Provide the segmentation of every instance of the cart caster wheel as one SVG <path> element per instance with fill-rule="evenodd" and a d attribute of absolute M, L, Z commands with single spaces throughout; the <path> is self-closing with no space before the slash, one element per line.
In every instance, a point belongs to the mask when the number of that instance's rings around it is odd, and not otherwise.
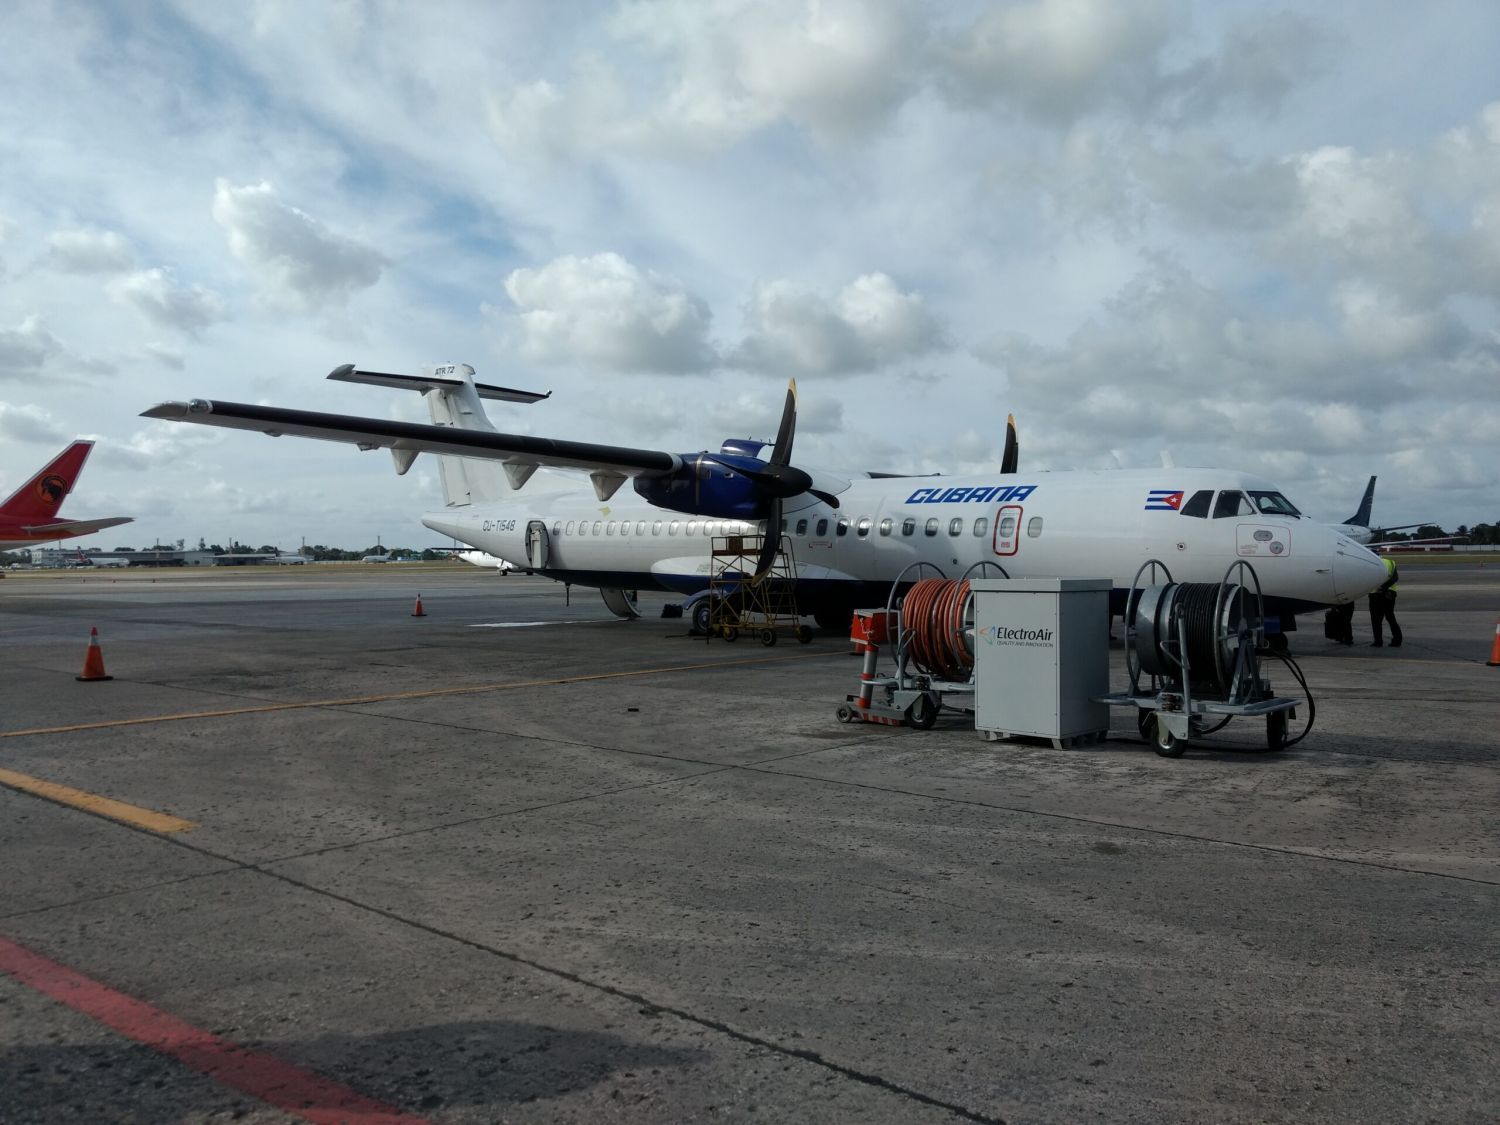
<path fill-rule="evenodd" d="M 853 708 L 846 704 L 838 706 L 836 713 L 837 720 L 843 723 L 848 724 L 855 722 L 856 714 Z"/>
<path fill-rule="evenodd" d="M 1187 740 L 1178 738 L 1153 714 L 1152 719 L 1154 748 L 1156 753 L 1160 756 L 1171 758 L 1180 758 L 1184 754 L 1188 744 Z"/>
<path fill-rule="evenodd" d="M 924 693 L 918 696 L 909 707 L 907 714 L 907 720 L 910 726 L 918 730 L 926 730 L 932 728 L 936 721 L 938 708 L 930 696 Z"/>
<path fill-rule="evenodd" d="M 811 642 L 813 634 L 811 628 L 805 625 L 801 625 L 797 627 L 796 635 L 798 643 L 803 644 L 807 644 Z"/>
<path fill-rule="evenodd" d="M 738 628 L 730 626 L 725 626 L 722 630 L 722 637 L 727 642 L 732 642 L 737 641 L 739 634 Z"/>
<path fill-rule="evenodd" d="M 777 635 L 774 629 L 767 628 L 760 631 L 760 640 L 763 646 L 770 647 L 774 646 L 777 642 Z"/>
<path fill-rule="evenodd" d="M 1275 712 L 1268 715 L 1266 721 L 1267 747 L 1270 752 L 1278 752 L 1286 748 L 1288 721 L 1285 712 Z"/>

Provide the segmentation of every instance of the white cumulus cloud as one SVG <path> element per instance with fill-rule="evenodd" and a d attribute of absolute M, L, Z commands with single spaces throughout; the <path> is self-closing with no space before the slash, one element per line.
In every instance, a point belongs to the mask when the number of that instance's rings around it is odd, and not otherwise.
<path fill-rule="evenodd" d="M 34 314 L 27 317 L 16 328 L 0 329 L 0 378 L 24 378 L 37 375 L 48 361 L 64 353 L 63 344 L 46 327 L 39 316 Z"/>
<path fill-rule="evenodd" d="M 57 231 L 50 235 L 44 265 L 61 272 L 84 274 L 113 274 L 125 272 L 132 267 L 132 255 L 126 240 L 116 232 L 87 229 Z"/>
<path fill-rule="evenodd" d="M 499 314 L 511 343 L 526 358 L 543 364 L 579 364 L 598 371 L 677 373 L 699 371 L 716 364 L 716 356 L 707 338 L 711 317 L 708 305 L 674 278 L 638 268 L 617 253 L 603 253 L 585 257 L 563 256 L 538 269 L 514 269 L 505 281 L 505 290 L 516 311 Z"/>
<path fill-rule="evenodd" d="M 893 279 L 883 273 L 870 273 L 857 278 L 832 299 L 783 279 L 758 286 L 745 315 L 748 333 L 731 358 L 734 365 L 772 372 L 839 374 L 866 371 L 931 351 L 943 344 L 943 328 L 918 293 L 902 292 Z"/>
<path fill-rule="evenodd" d="M 203 329 L 224 318 L 226 311 L 225 302 L 218 294 L 201 286 L 185 286 L 179 283 L 168 270 L 158 267 L 136 272 L 112 282 L 109 287 L 110 296 L 119 303 L 134 308 L 154 324 L 195 336 Z"/>
<path fill-rule="evenodd" d="M 270 182 L 237 187 L 220 178 L 216 183 L 212 217 L 226 232 L 231 252 L 253 274 L 269 304 L 300 311 L 341 304 L 353 293 L 376 284 L 389 261 L 377 250 L 334 231 L 302 211 L 281 201 Z"/>
<path fill-rule="evenodd" d="M 49 412 L 34 405 L 18 405 L 0 402 L 0 436 L 9 441 L 24 442 L 59 442 L 66 439 L 67 434 Z"/>

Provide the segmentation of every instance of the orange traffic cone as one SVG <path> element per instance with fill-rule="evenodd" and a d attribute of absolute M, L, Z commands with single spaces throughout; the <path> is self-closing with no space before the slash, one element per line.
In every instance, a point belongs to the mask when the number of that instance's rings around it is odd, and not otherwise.
<path fill-rule="evenodd" d="M 97 627 L 91 627 L 91 634 L 82 673 L 75 678 L 79 681 L 97 681 L 112 680 L 112 676 L 106 674 L 98 637 Z"/>
<path fill-rule="evenodd" d="M 416 598 L 414 608 L 410 616 L 417 617 L 426 616 L 419 593 Z"/>
<path fill-rule="evenodd" d="M 1500 617 L 1497 617 L 1495 632 L 1490 659 L 1487 661 L 1487 665 L 1493 667 L 1500 666 Z"/>

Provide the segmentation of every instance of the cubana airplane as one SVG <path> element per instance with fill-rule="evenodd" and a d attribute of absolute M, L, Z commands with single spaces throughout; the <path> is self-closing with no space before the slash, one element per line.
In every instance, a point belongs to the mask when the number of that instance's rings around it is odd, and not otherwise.
<path fill-rule="evenodd" d="M 0 550 L 35 546 L 53 541 L 85 535 L 133 521 L 131 517 L 115 517 L 91 520 L 63 520 L 57 514 L 63 501 L 70 492 L 93 446 L 93 442 L 81 440 L 72 443 L 0 505 Z"/>
<path fill-rule="evenodd" d="M 482 399 L 531 404 L 551 395 L 477 383 L 468 364 L 445 364 L 417 376 L 362 371 L 349 364 L 329 373 L 332 380 L 419 391 L 427 401 L 432 425 L 202 399 L 162 403 L 142 413 L 145 417 L 351 443 L 365 450 L 389 448 L 399 475 L 424 451 L 437 455 L 446 507 L 421 517 L 426 527 L 561 582 L 599 588 L 613 613 L 634 615 L 630 591 L 650 587 L 689 595 L 709 587 L 715 538 L 761 535 L 753 576 L 795 575 L 798 606 L 825 628 L 845 629 L 854 608 L 886 605 L 894 581 L 936 576 L 1109 577 L 1114 584 L 1113 612 L 1120 613 L 1142 563 L 1159 558 L 1178 582 L 1220 582 L 1236 559 L 1252 562 L 1265 595 L 1268 633 L 1295 630 L 1295 613 L 1351 602 L 1384 581 L 1380 559 L 1339 531 L 1303 516 L 1275 485 L 1251 474 L 1211 469 L 1015 472 L 956 478 L 822 470 L 791 465 L 796 409 L 795 383 L 790 386 L 774 443 L 728 440 L 716 451 L 677 453 L 501 433 L 488 420 Z"/>

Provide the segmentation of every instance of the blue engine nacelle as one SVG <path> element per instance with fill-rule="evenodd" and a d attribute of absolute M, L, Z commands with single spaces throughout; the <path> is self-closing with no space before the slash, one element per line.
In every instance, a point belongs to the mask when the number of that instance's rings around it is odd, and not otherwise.
<path fill-rule="evenodd" d="M 683 454 L 683 468 L 667 475 L 634 478 L 633 486 L 638 494 L 653 505 L 687 514 L 752 521 L 766 518 L 771 500 L 756 483 L 730 467 L 741 461 L 748 471 L 763 470 L 765 463 L 752 456 L 719 454 L 711 461 L 696 454 Z"/>

